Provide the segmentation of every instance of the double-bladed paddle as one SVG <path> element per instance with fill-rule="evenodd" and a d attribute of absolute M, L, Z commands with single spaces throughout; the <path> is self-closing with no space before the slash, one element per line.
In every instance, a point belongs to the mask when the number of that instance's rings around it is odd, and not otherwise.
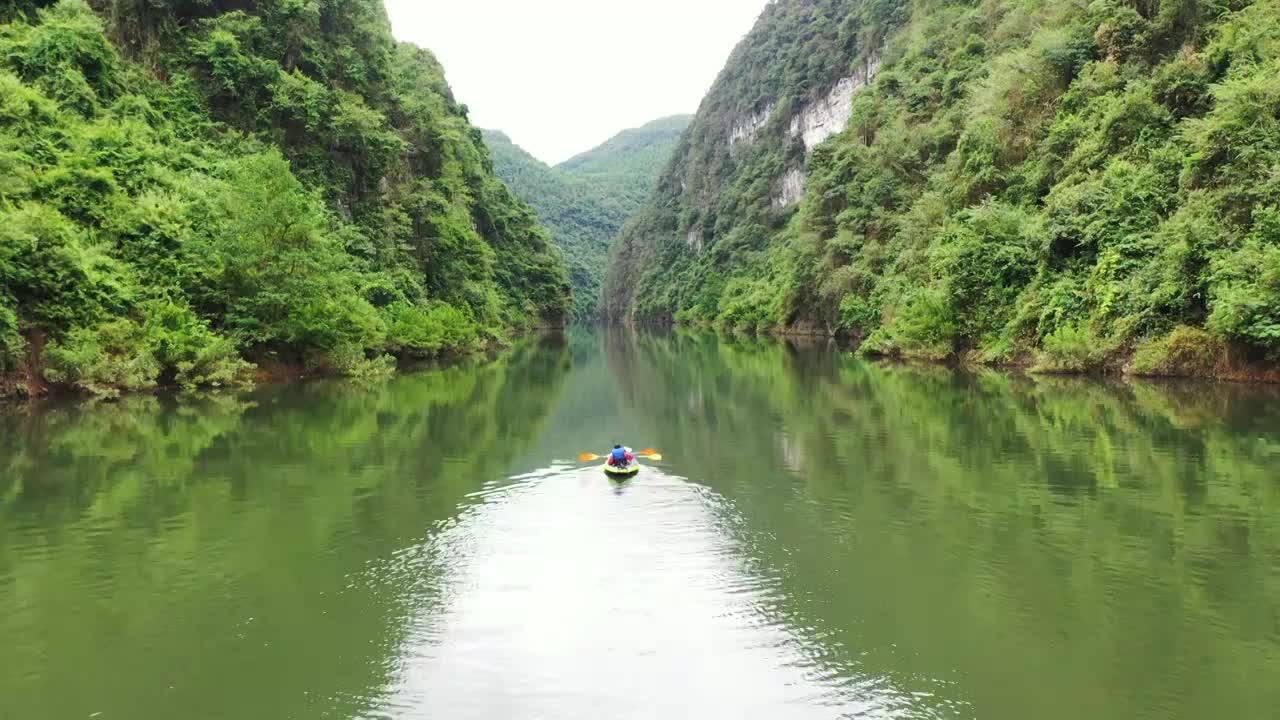
<path fill-rule="evenodd" d="M 650 448 L 633 453 L 634 455 L 656 461 L 662 461 L 662 455 L 655 449 Z M 585 453 L 578 456 L 579 462 L 589 462 L 607 458 L 607 455 L 598 455 L 590 453 Z"/>

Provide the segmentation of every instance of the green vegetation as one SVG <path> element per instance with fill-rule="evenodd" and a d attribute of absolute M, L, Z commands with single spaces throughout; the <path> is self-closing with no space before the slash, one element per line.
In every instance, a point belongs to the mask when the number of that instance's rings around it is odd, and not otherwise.
<path fill-rule="evenodd" d="M 601 201 L 610 207 L 622 208 L 629 215 L 642 205 L 652 192 L 660 175 L 670 159 L 672 150 L 693 118 L 691 115 L 674 115 L 649 122 L 641 127 L 624 130 L 600 145 L 558 164 L 556 168 L 595 188 Z"/>
<path fill-rule="evenodd" d="M 1167 335 L 1149 340 L 1138 346 L 1133 357 L 1131 370 L 1134 374 L 1146 376 L 1211 376 L 1219 372 L 1218 365 L 1220 359 L 1227 356 L 1227 349 L 1222 346 L 1222 342 L 1213 338 L 1208 332 L 1198 328 L 1179 326 Z"/>
<path fill-rule="evenodd" d="M 638 128 L 625 130 L 598 147 L 577 156 L 553 168 L 533 157 L 499 131 L 484 131 L 484 138 L 493 154 L 494 170 L 517 195 L 532 205 L 566 255 L 573 292 L 573 316 L 580 318 L 596 317 L 609 244 L 624 223 L 648 198 L 676 143 L 691 117 L 682 115 L 657 120 Z"/>
<path fill-rule="evenodd" d="M 0 3 L 0 146 L 0 376 L 31 363 L 27 351 L 45 345 L 46 380 L 103 394 L 173 382 L 192 387 L 244 382 L 253 362 L 282 362 L 363 374 L 391 366 L 393 358 L 466 351 L 503 337 L 508 330 L 561 321 L 569 299 L 563 262 L 530 210 L 493 175 L 487 149 L 446 85 L 442 69 L 429 52 L 395 43 L 378 0 L 280 0 L 251 4 L 212 2 L 149 3 L 62 1 Z"/>
<path fill-rule="evenodd" d="M 1181 371 L 1215 366 L 1229 354 L 1239 362 L 1280 363 L 1280 59 L 1280 5 L 1263 1 L 977 0 L 784 0 L 770 5 L 721 73 L 652 199 L 618 239 L 607 280 L 608 310 L 613 317 L 704 322 L 761 330 L 802 326 L 862 336 L 867 353 L 925 357 L 963 357 L 984 362 L 1032 361 L 1046 371 L 1115 369 L 1139 346 L 1147 348 L 1134 369 L 1167 367 L 1151 344 L 1183 327 L 1205 333 L 1196 345 L 1217 357 L 1169 361 Z M 848 128 L 809 153 L 787 130 L 798 110 L 874 59 L 883 62 L 874 81 L 855 95 Z M 774 203 L 784 172 L 801 167 L 808 177 L 799 206 Z M 729 147 L 732 129 L 771 108 L 752 142 Z"/>

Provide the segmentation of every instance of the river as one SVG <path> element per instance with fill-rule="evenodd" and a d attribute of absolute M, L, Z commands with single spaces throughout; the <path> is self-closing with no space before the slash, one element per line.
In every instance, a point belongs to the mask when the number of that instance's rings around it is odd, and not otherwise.
<path fill-rule="evenodd" d="M 826 345 L 617 329 L 529 339 L 499 357 L 372 382 L 320 381 L 262 388 L 244 395 L 138 396 L 97 404 L 64 400 L 0 409 L 0 717 L 29 719 L 228 720 L 338 718 L 971 718 L 989 720 L 1263 718 L 1280 706 L 1280 390 L 1241 385 L 1128 383 L 867 363 Z M 603 451 L 615 441 L 662 451 L 631 483 L 616 485 L 575 455 Z"/>

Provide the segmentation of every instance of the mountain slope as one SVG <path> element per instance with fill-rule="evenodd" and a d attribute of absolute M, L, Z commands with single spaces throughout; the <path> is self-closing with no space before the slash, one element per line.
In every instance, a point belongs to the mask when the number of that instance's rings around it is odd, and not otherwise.
<path fill-rule="evenodd" d="M 677 141 L 692 119 L 692 115 L 676 115 L 652 121 L 640 127 L 624 130 L 600 145 L 559 164 L 555 168 L 568 172 L 579 179 L 602 188 L 605 197 L 624 207 L 628 216 L 647 200 Z"/>
<path fill-rule="evenodd" d="M 551 230 L 553 240 L 564 253 L 573 293 L 572 315 L 580 318 L 594 316 L 599 297 L 608 242 L 626 219 L 627 211 L 617 203 L 606 203 L 599 189 L 585 185 L 572 176 L 547 165 L 514 144 L 504 133 L 486 130 L 483 135 L 493 155 L 495 171 L 515 193 L 534 208 L 540 221 Z"/>
<path fill-rule="evenodd" d="M 787 171 L 803 164 L 804 148 L 791 132 L 790 119 L 811 105 L 820 103 L 841 78 L 855 76 L 855 65 L 872 68 L 885 31 L 898 18 L 891 12 L 881 14 L 879 7 L 896 8 L 900 3 L 881 2 L 866 10 L 852 0 L 784 0 L 768 4 L 752 29 L 733 51 L 673 153 L 673 159 L 649 202 L 640 210 L 615 243 L 606 290 L 609 315 L 670 320 L 681 310 L 688 319 L 713 319 L 724 286 L 742 262 L 763 252 L 795 209 L 778 201 Z"/>
<path fill-rule="evenodd" d="M 569 301 L 563 263 L 530 211 L 493 175 L 487 150 L 445 82 L 443 70 L 429 52 L 394 41 L 380 0 L 136 3 L 64 0 L 0 4 L 0 64 L 0 341 L 0 375 L 22 368 L 33 389 L 44 379 L 103 393 L 175 380 L 188 385 L 222 384 L 245 376 L 243 357 L 331 366 L 351 373 L 386 367 L 390 357 L 467 349 L 510 328 L 559 322 Z"/>
<path fill-rule="evenodd" d="M 540 161 L 513 143 L 509 137 L 498 131 L 484 131 L 485 140 L 493 154 L 495 171 L 515 193 L 534 207 L 540 219 L 552 231 L 555 242 L 565 252 L 574 296 L 573 313 L 576 317 L 590 317 L 596 315 L 608 244 L 626 220 L 648 197 L 676 141 L 691 116 L 674 116 L 651 122 L 640 128 L 625 130 L 603 144 L 553 168 Z"/>
<path fill-rule="evenodd" d="M 867 352 L 1004 362 L 1031 357 L 1044 369 L 1083 370 L 1117 365 L 1128 358 L 1138 372 L 1216 374 L 1238 359 L 1280 359 L 1280 83 L 1280 10 L 1273 2 L 1179 0 L 1066 2 L 977 1 L 778 0 L 734 52 L 702 105 L 650 201 L 622 233 L 612 257 L 607 292 L 611 316 L 698 321 L 761 329 L 789 327 L 864 335 Z"/>

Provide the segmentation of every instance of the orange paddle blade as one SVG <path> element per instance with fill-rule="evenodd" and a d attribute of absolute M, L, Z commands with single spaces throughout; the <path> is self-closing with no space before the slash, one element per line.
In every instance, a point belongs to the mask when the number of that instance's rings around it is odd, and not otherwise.
<path fill-rule="evenodd" d="M 648 448 L 643 450 L 639 451 L 638 455 L 646 456 L 657 455 L 658 451 L 656 449 Z"/>
<path fill-rule="evenodd" d="M 585 453 L 578 456 L 578 460 L 581 462 L 588 462 L 600 459 L 601 456 L 589 453 Z"/>

